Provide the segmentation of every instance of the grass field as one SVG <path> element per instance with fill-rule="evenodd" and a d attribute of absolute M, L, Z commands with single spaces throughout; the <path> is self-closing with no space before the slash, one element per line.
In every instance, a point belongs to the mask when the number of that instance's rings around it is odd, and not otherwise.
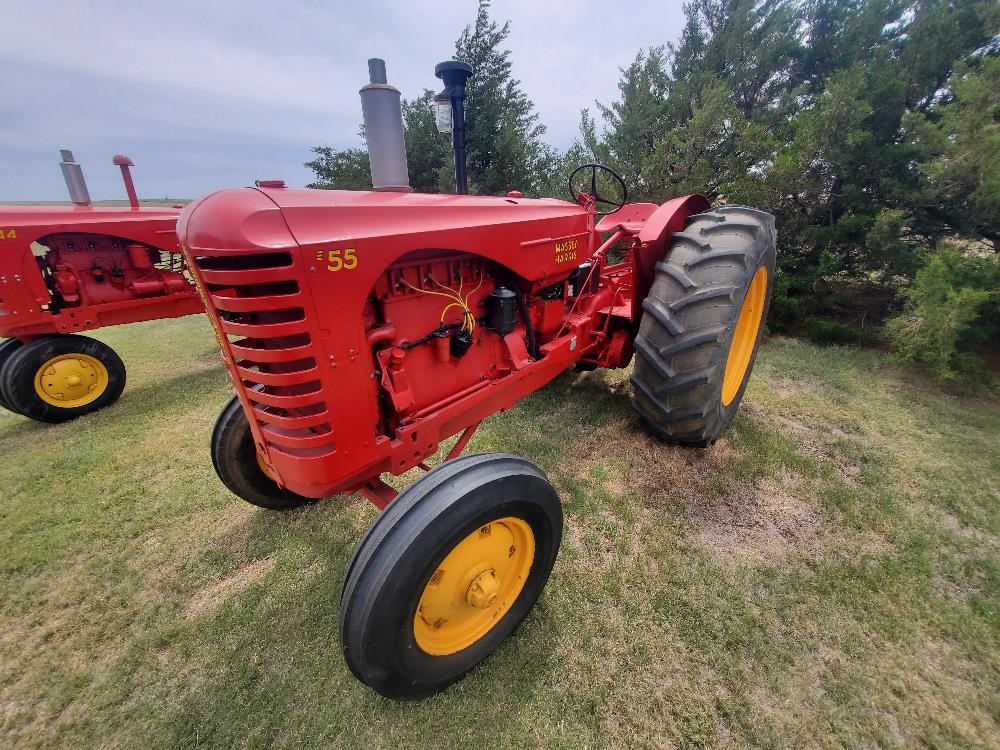
<path fill-rule="evenodd" d="M 49 427 L 0 411 L 0 747 L 133 748 L 254 747 L 406 748 L 1000 747 L 1000 501 L 1000 406 L 995 400 L 953 397 L 875 354 L 777 339 L 764 346 L 740 416 L 728 436 L 704 452 L 667 447 L 645 436 L 629 412 L 627 372 L 571 373 L 484 424 L 469 449 L 517 452 L 542 466 L 559 490 L 566 513 L 565 539 L 551 581 L 528 621 L 479 670 L 445 693 L 418 704 L 381 700 L 350 676 L 339 653 L 337 626 L 340 584 L 350 553 L 376 511 L 355 497 L 283 515 L 252 509 L 225 491 L 213 474 L 207 449 L 210 429 L 230 390 L 204 317 L 101 330 L 129 367 L 129 385 L 118 405 L 76 422 Z"/>

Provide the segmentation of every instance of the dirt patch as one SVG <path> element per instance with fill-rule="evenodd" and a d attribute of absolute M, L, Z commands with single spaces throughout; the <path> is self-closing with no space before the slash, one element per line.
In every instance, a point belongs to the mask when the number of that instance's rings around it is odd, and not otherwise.
<path fill-rule="evenodd" d="M 609 424 L 601 430 L 585 434 L 570 449 L 567 464 L 576 480 L 594 482 L 593 469 L 600 466 L 604 473 L 599 485 L 613 497 L 634 496 L 645 508 L 658 511 L 696 500 L 703 493 L 705 482 L 720 473 L 725 465 L 733 460 L 736 453 L 725 435 L 709 448 L 697 449 L 668 444 L 652 436 L 633 418 L 625 418 Z"/>
<path fill-rule="evenodd" d="M 844 481 L 856 482 L 860 474 L 860 466 L 839 454 L 823 441 L 821 435 L 840 440 L 848 440 L 856 436 L 836 426 L 825 425 L 821 428 L 809 424 L 798 419 L 779 415 L 770 415 L 769 419 L 780 425 L 785 433 L 793 437 L 797 443 L 796 452 L 822 462 L 831 464 Z"/>
<path fill-rule="evenodd" d="M 186 620 L 192 620 L 216 609 L 228 596 L 243 590 L 267 574 L 273 567 L 275 563 L 274 555 L 255 561 L 220 580 L 213 583 L 197 592 L 192 598 L 186 607 L 183 615 Z"/>
<path fill-rule="evenodd" d="M 799 395 L 803 392 L 799 384 L 784 377 L 774 386 L 773 391 L 780 399 L 785 399 Z"/>
<path fill-rule="evenodd" d="M 790 494 L 784 482 L 759 477 L 755 484 L 742 491 L 716 498 L 702 496 L 687 505 L 686 514 L 695 527 L 697 535 L 704 546 L 720 557 L 733 559 L 766 558 L 781 556 L 793 551 L 815 556 L 822 552 L 827 534 L 826 524 L 814 507 Z"/>

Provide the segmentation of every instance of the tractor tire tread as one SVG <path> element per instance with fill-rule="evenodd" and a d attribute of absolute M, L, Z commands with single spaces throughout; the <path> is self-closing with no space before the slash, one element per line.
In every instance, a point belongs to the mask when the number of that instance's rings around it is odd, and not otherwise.
<path fill-rule="evenodd" d="M 11 338 L 3 341 L 0 345 L 0 406 L 18 415 L 20 412 L 16 411 L 3 391 L 3 373 L 4 367 L 15 351 L 22 347 L 23 343 L 18 339 Z"/>
<path fill-rule="evenodd" d="M 673 318 L 669 309 L 664 307 L 658 300 L 652 300 L 647 297 L 642 304 L 643 309 L 655 318 L 660 325 L 668 331 L 673 336 L 681 336 L 684 332 L 683 327 Z"/>
<path fill-rule="evenodd" d="M 724 206 L 687 218 L 684 231 L 673 234 L 666 256 L 656 264 L 656 277 L 642 306 L 644 312 L 635 341 L 636 359 L 630 379 L 633 389 L 633 409 L 656 436 L 668 442 L 689 446 L 708 446 L 716 440 L 733 420 L 753 364 L 763 325 L 738 394 L 728 405 L 722 405 L 721 390 L 736 319 L 752 279 L 761 265 L 768 268 L 768 285 L 765 302 L 765 313 L 770 300 L 775 264 L 774 217 L 759 210 L 740 206 Z"/>

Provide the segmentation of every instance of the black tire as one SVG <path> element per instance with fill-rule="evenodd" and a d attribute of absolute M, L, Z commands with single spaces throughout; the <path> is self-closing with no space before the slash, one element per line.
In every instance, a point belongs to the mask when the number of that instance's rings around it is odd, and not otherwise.
<path fill-rule="evenodd" d="M 238 398 L 234 396 L 220 414 L 216 422 L 211 439 L 211 455 L 214 468 L 221 481 L 233 493 L 250 504 L 270 510 L 285 511 L 316 502 L 313 498 L 305 497 L 279 486 L 264 473 L 257 460 L 257 451 L 246 415 Z"/>
<path fill-rule="evenodd" d="M 774 216 L 742 206 L 727 206 L 689 217 L 684 231 L 674 234 L 666 257 L 656 265 L 656 276 L 643 305 L 644 311 L 635 344 L 636 359 L 632 374 L 633 406 L 652 434 L 668 442 L 704 448 L 717 440 L 735 417 L 752 370 L 771 299 L 776 260 Z M 741 379 L 737 380 L 740 367 L 734 367 L 725 391 L 730 400 L 724 402 L 723 387 L 737 322 L 753 283 L 761 269 L 766 269 L 766 290 L 755 338 L 743 337 L 750 355 Z M 762 284 L 757 281 L 747 311 L 757 310 Z"/>
<path fill-rule="evenodd" d="M 117 401 L 125 387 L 126 375 L 125 366 L 114 350 L 102 342 L 82 335 L 51 335 L 32 340 L 15 350 L 0 372 L 0 392 L 15 412 L 38 421 L 56 423 L 74 419 L 101 409 Z M 90 400 L 75 406 L 62 406 L 45 400 L 40 393 L 36 378 L 45 386 L 58 390 L 56 382 L 61 376 L 53 374 L 53 382 L 44 377 L 43 367 L 59 358 L 64 362 L 73 360 L 73 355 L 81 355 L 96 361 L 102 365 L 105 372 L 98 376 L 94 366 L 89 365 L 82 371 L 100 379 L 100 385 L 94 396 L 87 394 L 82 398 Z"/>
<path fill-rule="evenodd" d="M 0 406 L 12 412 L 17 413 L 3 395 L 2 383 L 3 377 L 3 369 L 6 363 L 17 349 L 24 345 L 19 339 L 9 339 L 0 344 Z"/>
<path fill-rule="evenodd" d="M 375 521 L 356 551 L 349 566 L 341 598 L 340 635 L 345 660 L 357 678 L 383 696 L 398 699 L 415 699 L 431 695 L 453 684 L 481 662 L 524 620 L 545 586 L 558 552 L 562 529 L 562 511 L 559 498 L 542 471 L 522 458 L 501 454 L 478 454 L 461 457 L 441 464 L 402 492 Z M 478 531 L 484 533 L 511 518 L 531 529 L 535 546 L 521 585 L 495 614 L 498 618 L 464 648 L 436 655 L 428 652 L 418 643 L 417 618 L 422 595 L 448 554 Z M 509 556 L 516 555 L 512 544 Z"/>

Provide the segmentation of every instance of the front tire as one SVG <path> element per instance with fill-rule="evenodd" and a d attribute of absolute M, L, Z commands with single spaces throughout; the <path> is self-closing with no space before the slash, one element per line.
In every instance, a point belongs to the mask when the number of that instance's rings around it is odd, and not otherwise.
<path fill-rule="evenodd" d="M 14 413 L 17 413 L 3 395 L 3 391 L 2 384 L 4 367 L 14 352 L 23 346 L 23 342 L 17 339 L 9 339 L 0 344 L 0 406 Z"/>
<path fill-rule="evenodd" d="M 633 406 L 651 433 L 668 442 L 705 448 L 719 438 L 735 417 L 746 387 L 763 333 L 763 323 L 770 304 L 776 263 L 774 216 L 754 209 L 740 206 L 726 206 L 688 218 L 685 230 L 674 234 L 666 257 L 656 265 L 656 276 L 643 306 L 644 311 L 635 344 L 636 360 L 632 376 Z"/>
<path fill-rule="evenodd" d="M 82 335 L 52 335 L 35 339 L 18 348 L 12 353 L 0 372 L 0 392 L 13 411 L 38 421 L 54 423 L 70 420 L 108 406 L 119 398 L 125 386 L 126 374 L 124 365 L 114 350 L 102 342 Z"/>
<path fill-rule="evenodd" d="M 238 398 L 234 396 L 220 414 L 216 422 L 211 439 L 211 453 L 213 465 L 218 476 L 225 486 L 236 495 L 250 504 L 270 510 L 285 511 L 316 502 L 313 498 L 308 498 L 281 487 L 267 474 L 267 470 L 257 451 L 247 417 Z"/>
<path fill-rule="evenodd" d="M 377 519 L 351 559 L 342 594 L 340 628 L 342 652 L 356 677 L 386 698 L 415 699 L 431 695 L 453 684 L 481 662 L 524 620 L 546 584 L 561 542 L 562 512 L 559 498 L 541 470 L 521 458 L 500 454 L 480 454 L 461 457 L 441 464 L 402 492 Z"/>

